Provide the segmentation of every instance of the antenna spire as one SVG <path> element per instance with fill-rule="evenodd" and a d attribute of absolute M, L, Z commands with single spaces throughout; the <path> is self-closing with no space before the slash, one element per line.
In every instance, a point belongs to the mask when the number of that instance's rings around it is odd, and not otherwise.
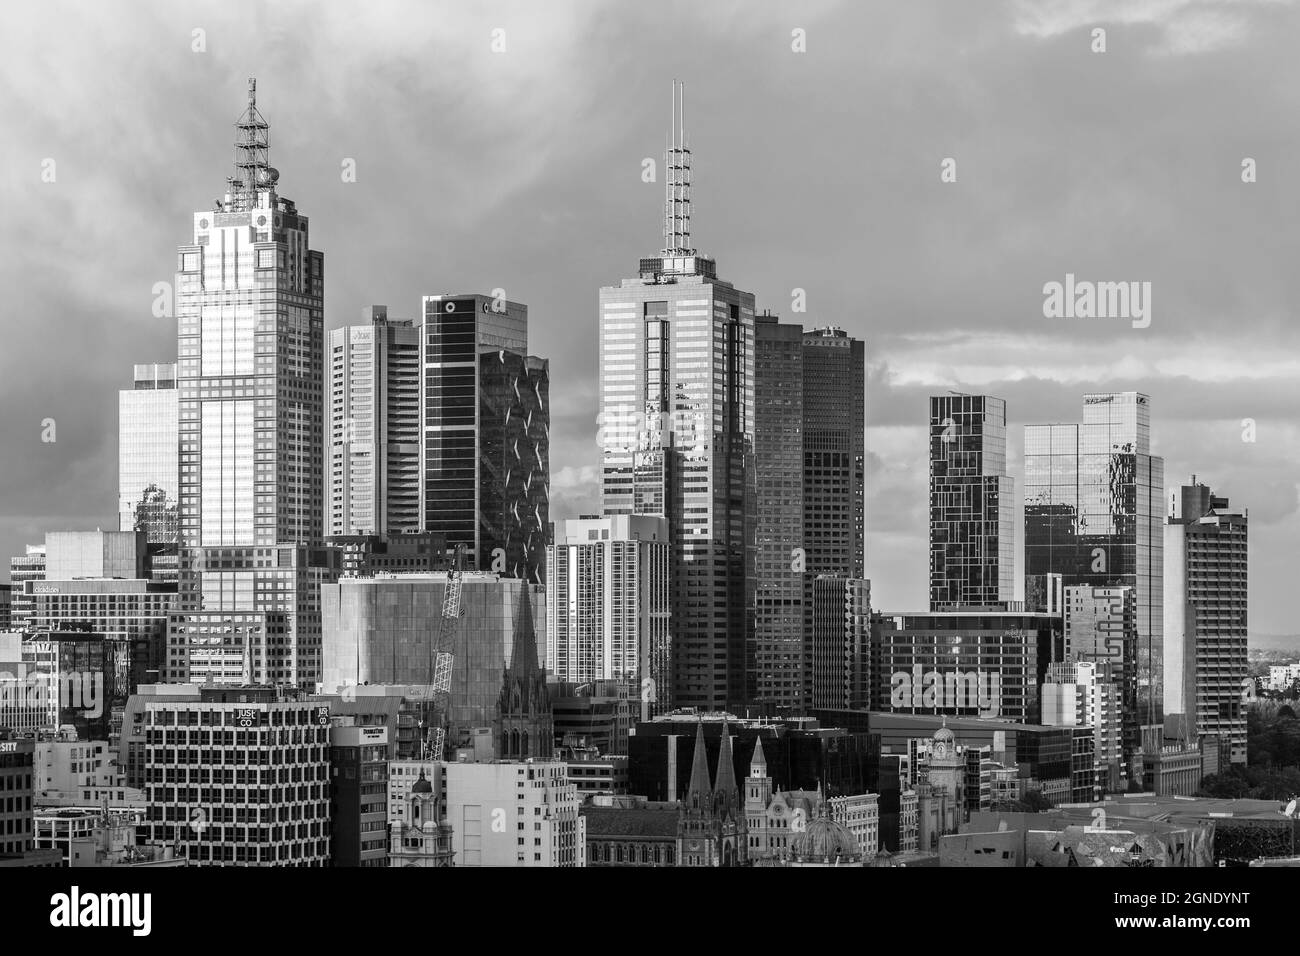
<path fill-rule="evenodd" d="M 258 192 L 273 190 L 279 173 L 269 165 L 269 126 L 256 106 L 256 80 L 250 76 L 248 83 L 248 107 L 236 123 L 235 162 L 236 174 L 228 179 L 228 197 L 223 207 L 228 211 L 240 211 L 256 208 Z"/>
<path fill-rule="evenodd" d="M 671 121 L 668 145 L 665 156 L 666 184 L 663 255 L 667 256 L 694 255 L 696 251 L 691 244 L 691 154 L 686 142 L 684 128 L 684 83 L 674 79 L 672 89 Z"/>

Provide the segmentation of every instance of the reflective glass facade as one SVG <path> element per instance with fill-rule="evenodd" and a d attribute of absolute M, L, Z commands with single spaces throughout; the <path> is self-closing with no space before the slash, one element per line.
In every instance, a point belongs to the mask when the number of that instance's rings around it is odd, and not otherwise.
<path fill-rule="evenodd" d="M 1013 482 L 1006 472 L 1006 409 L 1004 400 L 989 396 L 947 395 L 930 398 L 929 438 L 930 448 L 930 609 L 935 610 L 1003 606 L 1014 599 L 1014 535 Z"/>
<path fill-rule="evenodd" d="M 1149 434 L 1150 398 L 1138 392 L 1089 394 L 1084 397 L 1084 420 L 1079 424 L 1025 426 L 1025 576 L 1060 573 L 1065 585 L 1130 586 L 1136 596 L 1138 722 L 1155 723 L 1162 719 L 1163 593 L 1163 459 L 1150 455 Z"/>

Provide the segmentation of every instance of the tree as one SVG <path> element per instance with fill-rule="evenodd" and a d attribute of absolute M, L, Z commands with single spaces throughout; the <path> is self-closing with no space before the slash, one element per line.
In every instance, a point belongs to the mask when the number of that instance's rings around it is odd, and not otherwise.
<path fill-rule="evenodd" d="M 1014 802 L 1011 807 L 1012 811 L 1036 813 L 1044 812 L 1053 808 L 1055 804 L 1038 789 L 1027 790 L 1023 798 Z"/>

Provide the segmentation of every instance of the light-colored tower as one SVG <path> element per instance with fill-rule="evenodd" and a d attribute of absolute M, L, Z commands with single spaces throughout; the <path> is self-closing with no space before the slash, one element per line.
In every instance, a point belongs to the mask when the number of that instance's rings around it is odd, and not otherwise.
<path fill-rule="evenodd" d="M 384 535 L 419 531 L 419 439 L 420 393 L 419 328 L 410 320 L 389 319 L 386 306 L 376 305 L 365 308 L 365 323 L 329 331 L 329 481 L 326 529 L 328 535 Z"/>
<path fill-rule="evenodd" d="M 681 124 L 680 92 L 674 88 L 673 132 L 666 156 L 667 176 L 664 246 L 659 255 L 641 259 L 637 276 L 600 290 L 602 469 L 602 501 L 605 514 L 655 513 L 669 519 L 673 545 L 674 702 L 718 710 L 744 697 L 746 638 L 752 629 L 753 491 L 754 297 L 717 277 L 716 262 L 691 246 L 690 154 Z"/>
<path fill-rule="evenodd" d="M 179 525 L 182 605 L 185 610 L 284 610 L 290 613 L 290 633 L 270 674 L 272 680 L 313 685 L 319 669 L 319 602 L 306 548 L 320 540 L 323 508 L 323 255 L 309 248 L 308 219 L 278 193 L 279 172 L 269 165 L 269 127 L 256 105 L 256 82 L 250 79 L 247 109 L 237 122 L 235 172 L 223 197 L 193 216 L 192 240 L 178 247 L 175 304 L 178 326 Z"/>

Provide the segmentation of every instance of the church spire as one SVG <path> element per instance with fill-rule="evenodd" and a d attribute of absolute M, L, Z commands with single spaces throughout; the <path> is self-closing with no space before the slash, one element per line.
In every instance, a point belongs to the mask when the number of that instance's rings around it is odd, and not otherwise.
<path fill-rule="evenodd" d="M 698 720 L 691 777 L 686 800 L 687 808 L 698 809 L 705 806 L 712 791 L 702 720 Z"/>
<path fill-rule="evenodd" d="M 756 779 L 761 778 L 766 776 L 767 765 L 763 749 L 761 735 L 756 740 L 755 748 L 752 755 L 750 765 L 750 777 Z"/>
<path fill-rule="evenodd" d="M 665 179 L 664 256 L 693 256 L 696 251 L 691 245 L 691 153 L 686 141 L 684 130 L 684 83 L 674 80 L 672 90 L 671 123 L 665 157 Z"/>
<path fill-rule="evenodd" d="M 733 755 L 728 722 L 724 716 L 717 771 L 714 786 L 714 798 L 716 806 L 734 809 L 738 806 L 738 790 L 735 776 Z"/>

